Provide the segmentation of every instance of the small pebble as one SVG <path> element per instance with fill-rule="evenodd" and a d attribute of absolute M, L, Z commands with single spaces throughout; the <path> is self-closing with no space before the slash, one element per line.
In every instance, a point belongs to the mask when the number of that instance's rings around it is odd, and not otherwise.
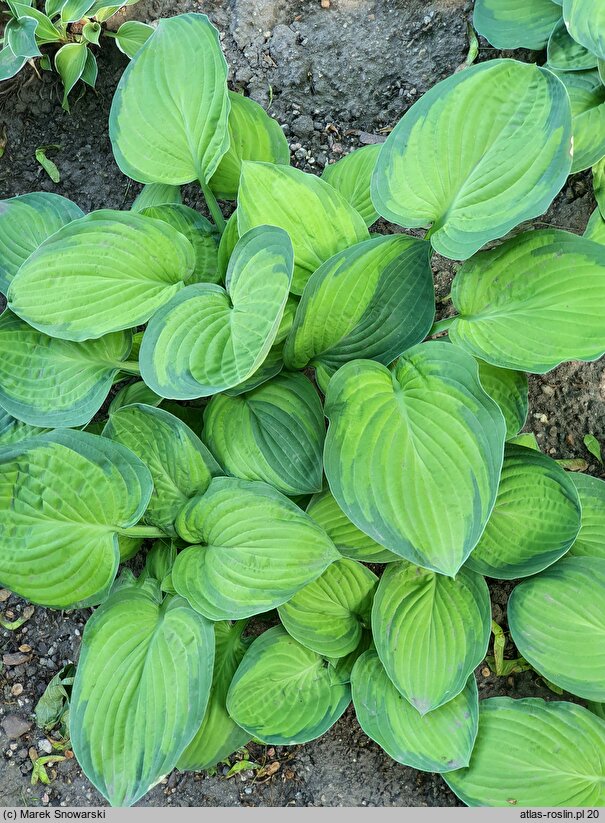
<path fill-rule="evenodd" d="M 22 694 L 24 690 L 23 685 L 19 683 L 17 683 L 12 686 L 11 690 L 11 694 L 16 697 Z"/>
<path fill-rule="evenodd" d="M 38 751 L 44 752 L 46 754 L 51 754 L 53 750 L 51 742 L 46 738 L 38 741 L 37 744 Z"/>

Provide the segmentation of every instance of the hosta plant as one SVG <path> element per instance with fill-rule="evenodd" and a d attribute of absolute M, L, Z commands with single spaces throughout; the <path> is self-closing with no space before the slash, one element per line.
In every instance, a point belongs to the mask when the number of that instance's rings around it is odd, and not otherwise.
<path fill-rule="evenodd" d="M 0 82 L 12 78 L 29 62 L 43 70 L 55 70 L 60 76 L 64 90 L 62 105 L 69 112 L 69 95 L 80 80 L 94 89 L 96 83 L 98 70 L 96 57 L 92 47 L 99 47 L 102 37 L 112 37 L 121 51 L 129 57 L 133 56 L 153 32 L 153 27 L 138 21 L 126 21 L 113 33 L 103 24 L 124 6 L 132 5 L 139 0 L 127 0 L 116 5 L 107 0 L 45 0 L 44 4 L 35 0 L 2 0 L 0 7 L 4 20 L 4 32 L 0 47 Z"/>
<path fill-rule="evenodd" d="M 23 194 L 0 204 L 0 284 L 8 302 L 0 323 L 0 583 L 36 603 L 55 608 L 95 607 L 84 634 L 71 700 L 70 733 L 75 755 L 92 783 L 114 805 L 135 803 L 171 769 L 208 769 L 251 739 L 275 746 L 306 743 L 329 730 L 351 703 L 363 730 L 397 762 L 441 774 L 468 805 L 601 805 L 605 804 L 605 481 L 570 473 L 527 438 L 518 438 L 528 411 L 527 372 L 541 374 L 568 360 L 593 361 L 605 353 L 605 242 L 595 219 L 586 238 L 558 229 L 516 228 L 546 210 L 573 169 L 572 108 L 564 82 L 551 70 L 502 58 L 466 69 L 433 88 L 406 113 L 382 146 L 356 151 L 317 177 L 291 167 L 283 132 L 258 104 L 230 92 L 217 33 L 203 14 L 164 19 L 128 65 L 113 100 L 109 128 L 116 161 L 124 173 L 146 186 L 131 210 L 86 213 L 57 194 Z M 473 670 L 484 661 L 493 625 L 487 580 L 520 580 L 511 595 L 507 623 L 525 666 L 578 700 L 479 698 Z M 451 291 L 452 310 L 436 323 L 431 259 L 434 252 L 460 262 Z M 201 188 L 212 220 L 181 203 L 180 186 L 196 180 Z M 123 564 L 141 549 L 148 554 L 138 578 Z M 369 232 L 379 215 L 399 228 L 392 234 Z M 227 222 L 218 201 L 236 201 Z"/>

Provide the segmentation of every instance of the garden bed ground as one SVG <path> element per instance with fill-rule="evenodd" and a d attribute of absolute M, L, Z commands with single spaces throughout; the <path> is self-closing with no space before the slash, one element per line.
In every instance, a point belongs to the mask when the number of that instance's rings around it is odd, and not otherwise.
<path fill-rule="evenodd" d="M 284 127 L 292 148 L 293 162 L 307 170 L 320 172 L 323 165 L 360 145 L 382 139 L 385 132 L 424 91 L 462 64 L 468 51 L 467 26 L 473 3 L 457 0 L 332 0 L 328 9 L 317 0 L 144 0 L 132 8 L 132 16 L 149 20 L 186 11 L 206 11 L 222 31 L 233 84 L 265 105 Z M 396 764 L 362 733 L 350 709 L 325 737 L 303 747 L 250 748 L 258 762 L 281 764 L 271 777 L 256 778 L 248 771 L 226 780 L 223 766 L 215 776 L 174 774 L 150 792 L 141 805 L 290 805 L 445 806 L 459 803 L 439 776 L 421 773 Z M 6 94 L 0 85 L 0 138 L 6 128 L 6 150 L 0 162 L 0 198 L 41 190 L 56 191 L 76 201 L 84 209 L 129 207 L 139 187 L 125 179 L 114 164 L 107 133 L 107 118 L 113 91 L 127 61 L 108 42 L 99 60 L 100 80 L 97 95 L 88 90 L 74 105 L 71 117 L 61 111 L 57 78 L 45 73 L 41 82 L 28 67 L 23 81 Z M 22 662 L 10 657 L 0 671 L 0 805 L 92 805 L 104 803 L 72 759 L 58 764 L 50 785 L 31 785 L 30 746 L 42 753 L 44 736 L 33 724 L 32 709 L 51 677 L 67 662 L 76 659 L 86 614 L 38 609 L 19 631 L 0 630 L 0 654 L 16 653 L 23 645 Z M 582 438 L 589 431 L 605 444 L 605 373 L 602 361 L 592 364 L 568 364 L 547 375 L 532 379 L 528 429 L 535 432 L 543 450 L 556 457 L 586 458 L 591 474 L 603 471 L 583 447 Z M 588 175 L 573 178 L 544 218 L 545 223 L 582 232 L 593 204 Z M 477 672 L 481 697 L 497 694 L 552 696 L 533 672 L 497 679 L 484 665 Z M 52 155 L 61 173 L 61 183 L 53 184 L 34 160 L 35 148 L 50 144 L 59 146 Z M 493 584 L 494 618 L 503 624 L 510 585 Z M 437 260 L 434 268 L 439 295 L 448 294 L 452 264 Z M 0 612 L 17 617 L 26 604 L 13 596 L 0 602 Z M 480 60 L 497 56 L 493 49 L 481 48 Z M 191 189 L 188 200 L 195 205 L 197 194 Z"/>

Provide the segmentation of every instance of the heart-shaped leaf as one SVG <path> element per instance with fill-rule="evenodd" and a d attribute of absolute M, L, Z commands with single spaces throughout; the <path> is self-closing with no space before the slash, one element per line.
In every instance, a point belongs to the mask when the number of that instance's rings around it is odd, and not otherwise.
<path fill-rule="evenodd" d="M 195 262 L 193 272 L 188 279 L 187 284 L 207 282 L 214 283 L 220 282 L 222 278 L 218 270 L 218 240 L 217 235 L 210 222 L 195 210 L 181 204 L 165 204 L 157 206 L 147 207 L 139 211 L 146 216 L 165 221 L 186 237 L 193 247 Z"/>
<path fill-rule="evenodd" d="M 109 123 L 109 132 L 116 161 L 123 173 L 140 182 L 179 185 L 198 179 L 205 185 L 212 176 L 229 144 L 227 125 L 229 104 L 226 81 L 227 65 L 221 50 L 218 33 L 204 14 L 189 13 L 161 20 L 154 34 L 139 50 L 123 74 L 113 98 Z"/>
<path fill-rule="evenodd" d="M 571 102 L 573 141 L 573 153 L 572 174 L 591 167 L 605 156 L 605 87 L 602 83 L 598 71 L 595 69 L 590 71 L 555 71 L 556 74 L 566 87 Z"/>
<path fill-rule="evenodd" d="M 510 580 L 535 574 L 549 566 L 565 554 L 576 539 L 580 527 L 581 507 L 572 478 L 551 458 L 534 450 L 507 444 L 496 503 L 481 539 L 467 561 L 467 567 L 488 577 Z"/>
<path fill-rule="evenodd" d="M 63 83 L 64 91 L 62 102 L 62 108 L 69 113 L 70 110 L 68 97 L 75 85 L 83 76 L 86 66 L 89 53 L 87 44 L 84 42 L 71 42 L 62 46 L 56 53 L 54 59 L 55 68 Z"/>
<path fill-rule="evenodd" d="M 261 226 L 241 237 L 230 259 L 226 280 L 226 290 L 215 284 L 196 284 L 185 289 L 154 315 L 144 335 L 140 356 L 141 373 L 146 383 L 160 396 L 178 399 L 190 399 L 215 394 L 241 383 L 254 373 L 265 359 L 276 337 L 287 300 L 293 269 L 292 245 L 285 231 L 275 227 Z"/>
<path fill-rule="evenodd" d="M 291 501 L 265 483 L 228 478 L 213 478 L 205 494 L 190 501 L 183 509 L 176 522 L 177 533 L 188 542 L 205 544 L 188 548 L 178 556 L 171 575 L 176 591 L 187 598 L 193 607 L 212 620 L 239 619 L 270 610 L 287 601 L 301 588 L 316 578 L 339 556 L 333 544 L 323 530 Z"/>
<path fill-rule="evenodd" d="M 7 310 L 0 317 L 0 402 L 7 411 L 30 425 L 50 428 L 78 426 L 88 423 L 101 406 L 111 389 L 114 377 L 129 354 L 132 343 L 131 333 L 124 331 L 106 335 L 98 339 L 80 343 L 51 337 L 33 328 Z"/>
<path fill-rule="evenodd" d="M 546 46 L 553 28 L 560 19 L 560 9 L 550 0 L 476 0 L 474 8 L 473 23 L 476 30 L 498 49 L 508 49 L 525 48 L 533 50 L 541 50 Z"/>
<path fill-rule="evenodd" d="M 377 211 L 388 220 L 407 227 L 431 226 L 431 242 L 437 252 L 452 259 L 467 259 L 486 243 L 505 234 L 518 224 L 543 213 L 564 184 L 571 167 L 571 115 L 568 97 L 562 84 L 552 73 L 533 64 L 524 64 L 511 60 L 494 60 L 471 67 L 437 84 L 409 109 L 389 136 L 380 153 L 372 183 L 372 198 Z"/>
<path fill-rule="evenodd" d="M 0 498 L 4 502 L 0 512 L 0 579 L 3 585 L 31 601 L 59 608 L 72 608 L 101 602 L 112 584 L 118 567 L 119 555 L 117 535 L 137 523 L 143 515 L 152 491 L 152 480 L 145 465 L 127 449 L 106 439 L 78 431 L 57 430 L 3 449 L 0 453 Z"/>
<path fill-rule="evenodd" d="M 328 658 L 342 658 L 358 648 L 364 627 L 369 627 L 371 607 L 378 579 L 368 568 L 353 560 L 343 558 L 330 565 L 321 576 L 301 589 L 287 602 L 279 607 L 278 612 L 283 625 L 291 636 L 308 648 Z"/>
<path fill-rule="evenodd" d="M 238 193 L 242 163 L 248 160 L 287 165 L 290 163 L 290 149 L 283 131 L 277 121 L 270 117 L 260 105 L 251 99 L 229 91 L 230 109 L 228 121 L 229 146 L 210 182 L 210 186 L 216 196 L 222 199 L 235 200 Z"/>
<path fill-rule="evenodd" d="M 50 429 L 29 425 L 15 418 L 4 409 L 0 407 L 0 447 L 11 445 L 47 432 Z"/>
<path fill-rule="evenodd" d="M 213 454 L 228 473 L 243 479 L 265 481 L 286 495 L 307 494 L 321 490 L 323 477 L 322 453 L 325 434 L 325 425 L 321 401 L 313 385 L 302 373 L 284 373 L 263 384 L 250 392 L 233 397 L 222 395 L 215 396 L 207 407 L 204 416 L 204 439 Z"/>
<path fill-rule="evenodd" d="M 193 497 L 204 493 L 208 487 L 212 477 L 223 473 L 221 468 L 201 441 L 183 422 L 165 410 L 142 404 L 134 404 L 119 409 L 112 413 L 103 431 L 104 436 L 130 449 L 148 468 L 153 479 L 154 489 L 145 516 L 145 522 L 160 528 L 169 534 L 175 534 L 173 522 L 186 502 Z"/>
<path fill-rule="evenodd" d="M 572 38 L 596 55 L 599 60 L 605 60 L 605 8 L 599 0 L 563 0 L 563 16 L 568 30 Z"/>
<path fill-rule="evenodd" d="M 479 708 L 477 687 L 474 675 L 470 676 L 465 687 L 456 697 L 437 709 L 422 715 L 399 693 L 388 677 L 375 651 L 368 651 L 359 657 L 353 668 L 351 678 L 352 699 L 359 724 L 365 733 L 385 750 L 390 757 L 400 763 L 425 771 L 442 773 L 468 765 L 477 733 Z"/>
<path fill-rule="evenodd" d="M 380 544 L 412 562 L 453 577 L 480 538 L 495 501 L 503 453 L 505 422 L 500 410 L 479 385 L 477 362 L 446 342 L 436 341 L 417 345 L 403 354 L 392 371 L 372 361 L 354 361 L 343 366 L 330 382 L 324 410 L 330 421 L 324 452 L 324 468 L 333 496 L 351 521 Z"/>
<path fill-rule="evenodd" d="M 526 375 L 518 371 L 500 368 L 480 360 L 478 362 L 480 382 L 484 390 L 499 406 L 503 414 L 506 424 L 506 435 L 507 439 L 518 434 L 525 424 L 528 411 L 528 381 Z"/>
<path fill-rule="evenodd" d="M 19 18 L 32 18 L 37 22 L 37 26 L 35 30 L 35 34 L 38 45 L 46 43 L 52 43 L 60 41 L 62 36 L 60 31 L 54 26 L 48 16 L 33 6 L 27 5 L 27 3 L 11 2 L 11 7 Z"/>
<path fill-rule="evenodd" d="M 157 590 L 147 585 L 128 586 L 118 591 L 92 615 L 86 627 L 70 703 L 70 737 L 79 763 L 86 775 L 112 806 L 131 806 L 173 768 L 204 717 L 210 692 L 214 657 L 214 634 L 212 624 L 192 609 L 181 597 L 168 597 L 160 604 Z"/>
<path fill-rule="evenodd" d="M 580 71 L 596 68 L 598 62 L 597 57 L 570 36 L 564 21 L 561 19 L 553 30 L 548 43 L 547 55 L 548 61 L 548 68 L 566 71 Z"/>
<path fill-rule="evenodd" d="M 48 237 L 68 223 L 83 216 L 81 209 L 69 200 L 59 195 L 45 192 L 37 192 L 0 201 L 0 291 L 6 293 L 13 278 L 22 264 Z"/>
<path fill-rule="evenodd" d="M 570 478 L 577 491 L 581 506 L 581 527 L 578 535 L 570 550 L 570 554 L 577 556 L 590 556 L 605 559 L 605 481 L 594 477 L 579 473 L 572 473 Z"/>
<path fill-rule="evenodd" d="M 403 562 L 388 566 L 380 581 L 372 610 L 372 633 L 379 657 L 390 679 L 401 694 L 423 715 L 450 701 L 464 689 L 469 676 L 485 656 L 490 636 L 491 614 L 489 591 L 483 577 L 465 569 L 461 570 L 454 579 Z"/>
<path fill-rule="evenodd" d="M 381 145 L 376 144 L 366 146 L 351 152 L 335 163 L 326 165 L 322 174 L 322 178 L 337 190 L 345 199 L 351 205 L 360 213 L 368 227 L 374 224 L 379 216 L 372 203 L 370 191 L 371 178 L 376 164 Z"/>
<path fill-rule="evenodd" d="M 605 220 L 602 215 L 598 206 L 592 213 L 583 236 L 587 239 L 605 246 Z"/>
<path fill-rule="evenodd" d="M 27 59 L 41 55 L 35 36 L 38 26 L 38 22 L 30 16 L 18 18 L 12 17 L 6 22 L 4 33 L 5 41 L 15 56 Z"/>
<path fill-rule="evenodd" d="M 324 391 L 332 375 L 346 362 L 356 359 L 372 359 L 387 365 L 403 352 L 426 337 L 434 318 L 434 292 L 429 243 L 402 235 L 367 240 L 338 253 L 320 266 L 307 283 L 284 351 L 285 365 L 299 370 L 310 364 L 316 368 L 318 382 Z"/>
<path fill-rule="evenodd" d="M 542 806 L 599 807 L 605 803 L 605 784 L 602 779 L 603 763 L 605 756 L 605 723 L 581 706 L 565 702 L 548 702 L 535 698 L 513 700 L 507 697 L 498 697 L 480 701 L 479 730 L 469 767 L 443 775 L 446 782 L 461 800 L 469 806 L 538 807 Z"/>
<path fill-rule="evenodd" d="M 323 528 L 335 545 L 341 555 L 356 560 L 369 563 L 385 563 L 397 561 L 401 559 L 398 555 L 388 550 L 358 529 L 347 517 L 337 503 L 330 491 L 326 490 L 312 498 L 307 507 L 307 513 Z"/>
<path fill-rule="evenodd" d="M 263 224 L 279 226 L 289 234 L 293 244 L 295 266 L 291 289 L 294 294 L 301 294 L 311 274 L 326 260 L 341 250 L 369 238 L 368 230 L 362 218 L 334 188 L 316 176 L 287 166 L 256 162 L 243 162 L 242 167 L 237 213 L 239 235 Z"/>
<path fill-rule="evenodd" d="M 166 184 L 157 183 L 145 184 L 131 206 L 131 211 L 140 212 L 145 209 L 165 205 L 177 205 L 182 204 L 182 196 L 180 186 L 174 186 Z"/>
<path fill-rule="evenodd" d="M 113 414 L 123 407 L 129 405 L 137 403 L 153 406 L 159 406 L 163 399 L 150 390 L 144 382 L 139 380 L 128 384 L 122 387 L 113 398 L 110 404 L 108 411 L 109 415 Z"/>
<path fill-rule="evenodd" d="M 155 28 L 140 21 L 132 20 L 126 22 L 121 25 L 116 33 L 115 38 L 116 44 L 122 53 L 132 59 L 147 41 L 155 31 Z"/>
<path fill-rule="evenodd" d="M 601 308 L 605 300 L 605 248 L 564 231 L 548 229 L 523 233 L 490 251 L 483 252 L 465 264 L 455 278 L 452 289 L 452 300 L 459 313 L 450 329 L 450 341 L 478 357 L 497 366 L 542 374 L 568 360 L 595 360 L 605 352 L 605 328 Z"/>
<path fill-rule="evenodd" d="M 247 621 L 241 621 L 232 625 L 227 622 L 214 623 L 215 641 L 215 655 L 212 687 L 208 704 L 204 718 L 196 734 L 178 760 L 177 769 L 184 771 L 196 771 L 207 770 L 226 758 L 233 752 L 249 741 L 250 735 L 235 723 L 228 713 L 226 707 L 227 694 L 234 675 L 251 641 L 240 638 Z"/>
<path fill-rule="evenodd" d="M 101 210 L 69 223 L 50 237 L 26 260 L 11 283 L 8 293 L 9 308 L 40 331 L 62 339 L 80 341 L 141 324 L 183 287 L 194 266 L 193 249 L 185 237 L 168 224 L 131 212 Z"/>
<path fill-rule="evenodd" d="M 246 653 L 234 677 L 227 698 L 227 709 L 232 718 L 252 736 L 272 745 L 292 745 L 307 742 L 321 736 L 335 723 L 349 705 L 351 697 L 349 684 L 343 681 L 343 675 L 339 669 L 329 664 L 319 655 L 296 642 L 283 628 L 278 626 L 268 630 L 255 640 Z"/>
<path fill-rule="evenodd" d="M 508 620 L 513 640 L 520 653 L 540 674 L 567 691 L 590 700 L 605 701 L 605 613 L 603 606 L 605 595 L 605 559 L 596 557 L 570 557 L 563 559 L 540 574 L 521 583 L 513 591 L 508 603 Z"/>
<path fill-rule="evenodd" d="M 9 79 L 17 74 L 26 63 L 26 58 L 22 57 L 16 57 L 7 45 L 0 50 L 0 81 Z"/>

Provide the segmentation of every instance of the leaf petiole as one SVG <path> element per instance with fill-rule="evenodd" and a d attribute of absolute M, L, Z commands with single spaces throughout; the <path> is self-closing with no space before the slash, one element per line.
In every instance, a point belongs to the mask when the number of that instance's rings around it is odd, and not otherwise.
<path fill-rule="evenodd" d="M 144 525 L 138 525 L 123 529 L 117 529 L 118 534 L 128 537 L 135 538 L 163 538 L 167 536 L 164 531 L 155 527 Z"/>
<path fill-rule="evenodd" d="M 216 227 L 221 235 L 224 231 L 226 226 L 226 222 L 214 194 L 207 183 L 205 183 L 203 177 L 199 176 L 198 180 L 207 205 Z"/>

